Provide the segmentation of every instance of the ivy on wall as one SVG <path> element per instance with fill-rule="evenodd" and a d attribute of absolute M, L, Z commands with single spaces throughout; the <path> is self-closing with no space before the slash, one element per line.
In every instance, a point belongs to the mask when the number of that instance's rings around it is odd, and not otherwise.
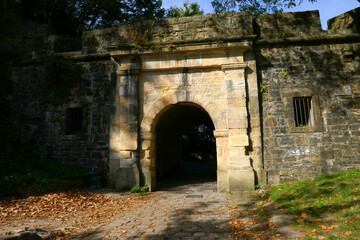
<path fill-rule="evenodd" d="M 46 75 L 45 80 L 45 92 L 44 96 L 47 103 L 54 105 L 61 105 L 67 103 L 72 89 L 78 85 L 82 78 L 82 67 L 78 64 L 60 55 L 50 55 L 47 59 L 45 63 L 45 71 Z"/>

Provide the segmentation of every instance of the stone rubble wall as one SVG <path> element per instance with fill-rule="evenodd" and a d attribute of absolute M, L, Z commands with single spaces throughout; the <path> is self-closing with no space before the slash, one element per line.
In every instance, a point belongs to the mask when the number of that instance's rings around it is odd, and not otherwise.
<path fill-rule="evenodd" d="M 294 12 L 270 14 L 265 14 L 254 17 L 254 33 L 256 33 L 259 39 L 282 39 L 292 37 L 303 37 L 320 36 L 326 32 L 322 30 L 321 25 L 319 13 L 318 11 L 306 11 L 304 12 Z"/>
<path fill-rule="evenodd" d="M 224 78 L 224 71 L 219 69 L 213 72 L 191 70 L 185 73 L 168 68 L 168 77 L 159 76 L 153 81 L 151 66 L 144 66 L 148 63 L 163 64 L 162 56 L 174 56 L 179 49 L 178 59 L 172 59 L 175 65 L 180 61 L 197 61 L 197 58 L 187 58 L 185 52 L 198 53 L 201 44 L 212 50 L 224 48 L 243 48 L 245 57 L 241 61 L 249 64 L 244 76 L 251 76 L 250 81 L 255 83 L 257 76 L 258 85 L 249 87 L 252 99 L 259 93 L 262 102 L 259 107 L 257 100 L 247 99 L 249 122 L 250 149 L 249 156 L 257 161 L 253 168 L 260 170 L 262 161 L 268 176 L 268 183 L 273 184 L 315 176 L 319 174 L 336 172 L 360 167 L 360 98 L 360 50 L 358 24 L 358 8 L 349 13 L 329 21 L 329 32 L 322 31 L 318 11 L 253 16 L 241 13 L 234 13 L 137 22 L 130 24 L 115 24 L 111 28 L 84 32 L 81 51 L 77 42 L 63 36 L 48 36 L 44 29 L 24 38 L 19 48 L 24 49 L 23 56 L 13 69 L 13 93 L 12 98 L 14 121 L 18 129 L 35 146 L 35 150 L 45 158 L 81 164 L 94 174 L 99 174 L 103 171 L 107 172 L 110 164 L 110 127 L 119 120 L 119 128 L 126 125 L 133 134 L 124 151 L 114 154 L 132 162 L 137 161 L 140 140 L 135 136 L 141 123 L 137 121 L 138 113 L 142 118 L 150 108 L 147 104 L 154 101 L 166 91 L 178 91 L 179 97 L 187 86 L 181 86 L 183 76 L 197 87 L 192 90 L 193 95 L 204 92 L 220 101 L 224 101 L 217 90 L 225 91 L 226 87 L 219 77 Z M 68 103 L 60 106 L 52 106 L 42 101 L 44 77 L 44 59 L 51 53 L 62 53 L 78 62 L 83 68 L 83 80 L 69 98 Z M 316 125 L 308 130 L 293 128 L 291 97 L 304 95 L 313 96 Z M 66 108 L 79 103 L 85 110 L 86 129 L 79 135 L 65 135 Z M 122 70 L 135 63 L 124 61 L 132 56 L 142 56 L 144 65 L 136 66 L 131 76 Z M 126 116 L 124 111 L 115 105 L 121 103 L 127 106 L 131 114 Z M 138 96 L 138 87 L 134 81 L 142 79 L 140 92 L 147 89 L 142 96 Z M 228 122 L 236 122 L 239 113 L 235 110 L 230 113 L 236 117 L 228 117 Z M 111 118 L 118 111 L 123 113 L 122 119 Z M 150 67 L 146 74 L 139 73 L 142 67 Z M 144 110 L 138 109 L 138 98 L 144 105 Z M 122 84 L 123 79 L 128 79 L 129 83 Z M 115 54 L 124 57 L 116 60 Z M 231 102 L 227 105 L 244 104 Z M 157 62 L 148 60 L 153 56 Z M 257 159 L 262 153 L 264 159 Z M 119 97 L 115 102 L 114 94 Z"/>
<path fill-rule="evenodd" d="M 260 39 L 274 39 L 297 36 L 306 37 L 322 34 L 321 25 L 318 11 L 308 11 L 306 12 L 269 14 L 254 16 L 244 13 L 231 13 L 215 15 L 215 14 L 200 16 L 166 19 L 155 21 L 144 21 L 132 23 L 114 24 L 112 28 L 92 31 L 88 31 L 83 34 L 83 53 L 89 54 L 109 52 L 109 50 L 126 49 L 135 47 L 140 50 L 149 49 L 156 50 L 162 46 L 167 45 L 176 44 L 202 40 L 214 40 L 220 43 L 226 39 L 245 38 L 257 34 Z"/>
<path fill-rule="evenodd" d="M 342 14 L 338 16 L 328 20 L 328 32 L 332 34 L 335 33 L 343 34 L 358 33 L 360 32 L 360 8 L 357 8 Z"/>
<path fill-rule="evenodd" d="M 360 84 L 360 43 L 351 43 L 349 44 L 325 44 L 269 47 L 259 48 L 260 68 L 258 73 L 266 90 L 262 97 L 264 154 L 265 169 L 268 173 L 269 184 L 273 185 L 278 183 L 313 177 L 320 174 L 327 174 L 352 169 L 360 168 L 360 94 L 359 90 Z M 286 93 L 296 97 L 296 92 L 300 92 L 301 96 L 319 97 L 319 106 L 312 106 L 319 109 L 320 129 L 295 132 L 288 124 L 294 125 L 293 115 L 285 114 L 293 108 L 292 104 L 286 104 Z M 351 61 L 344 60 L 342 52 L 345 49 L 353 49 L 355 58 Z"/>
<path fill-rule="evenodd" d="M 214 14 L 201 16 L 175 18 L 173 19 L 165 19 L 154 21 L 150 20 L 131 23 L 115 24 L 111 27 L 113 28 L 92 31 L 88 31 L 83 34 L 83 53 L 89 54 L 94 53 L 103 53 L 112 50 L 135 48 L 140 50 L 147 49 L 155 50 L 163 45 L 170 45 L 177 42 L 196 41 L 203 39 L 214 39 L 220 41 L 224 38 L 228 38 L 245 37 L 253 34 L 252 21 L 252 17 L 243 13 L 230 13 L 217 15 Z"/>
<path fill-rule="evenodd" d="M 13 94 L 13 112 L 16 117 L 15 124 L 19 130 L 31 144 L 35 146 L 35 150 L 43 157 L 50 160 L 53 159 L 68 163 L 74 163 L 82 166 L 89 170 L 90 173 L 99 174 L 106 170 L 108 165 L 109 147 L 109 132 L 110 98 L 112 65 L 110 61 L 95 61 L 93 62 L 84 62 L 80 63 L 83 67 L 83 82 L 78 86 L 78 90 L 69 97 L 68 104 L 57 106 L 50 105 L 43 100 L 45 71 L 43 65 L 33 65 L 18 67 L 14 69 L 13 85 L 16 90 Z M 83 107 L 85 114 L 86 129 L 77 135 L 65 135 L 66 108 L 75 103 Z"/>

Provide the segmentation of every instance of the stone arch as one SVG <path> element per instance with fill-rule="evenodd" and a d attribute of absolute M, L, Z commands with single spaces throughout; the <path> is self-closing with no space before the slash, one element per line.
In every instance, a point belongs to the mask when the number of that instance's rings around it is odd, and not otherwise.
<path fill-rule="evenodd" d="M 191 94 L 185 98 L 181 98 L 182 94 L 176 94 L 175 92 L 171 92 L 159 98 L 147 109 L 141 122 L 141 132 L 153 132 L 153 128 L 156 124 L 156 121 L 160 118 L 161 114 L 165 112 L 168 108 L 175 104 L 184 102 L 196 105 L 206 111 L 213 122 L 216 129 L 227 129 L 226 112 L 221 110 L 217 103 L 204 94 Z"/>
<path fill-rule="evenodd" d="M 226 120 L 217 103 L 211 100 L 205 95 L 191 95 L 186 98 L 177 97 L 177 94 L 173 93 L 169 93 L 159 98 L 147 109 L 141 122 L 141 170 L 144 177 L 145 183 L 149 186 L 151 190 L 154 190 L 156 183 L 156 127 L 163 114 L 173 107 L 178 104 L 183 105 L 193 106 L 203 111 L 209 118 L 214 126 L 215 129 L 219 129 L 226 128 Z"/>

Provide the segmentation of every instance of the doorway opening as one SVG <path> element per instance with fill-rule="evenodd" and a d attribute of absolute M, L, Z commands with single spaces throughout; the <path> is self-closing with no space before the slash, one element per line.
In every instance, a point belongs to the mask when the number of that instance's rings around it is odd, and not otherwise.
<path fill-rule="evenodd" d="M 191 184 L 216 182 L 216 172 L 217 168 L 216 153 L 216 142 L 213 133 L 214 129 L 214 125 L 209 115 L 204 109 L 197 105 L 189 103 L 181 103 L 173 105 L 162 114 L 156 126 L 156 163 L 155 161 L 157 181 L 156 188 L 159 190 L 169 190 L 173 188 L 184 186 Z"/>

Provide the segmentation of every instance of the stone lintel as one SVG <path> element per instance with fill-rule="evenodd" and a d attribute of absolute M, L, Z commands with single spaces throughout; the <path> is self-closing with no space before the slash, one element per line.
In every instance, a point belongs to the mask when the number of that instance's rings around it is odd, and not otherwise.
<path fill-rule="evenodd" d="M 218 68 L 219 69 L 221 68 L 221 64 L 212 64 L 210 65 L 198 65 L 188 66 L 170 67 L 157 68 L 147 69 L 143 69 L 143 72 L 149 72 L 166 71 L 172 71 L 179 70 L 181 71 L 185 69 L 191 70 L 194 69 L 207 69 L 209 68 L 214 69 Z"/>
<path fill-rule="evenodd" d="M 215 139 L 216 138 L 227 137 L 229 136 L 229 132 L 228 129 L 217 129 L 213 131 Z"/>
<path fill-rule="evenodd" d="M 222 71 L 224 71 L 224 72 L 228 70 L 239 69 L 244 69 L 249 66 L 248 65 L 247 63 L 231 63 L 229 64 L 222 64 L 221 67 Z"/>
<path fill-rule="evenodd" d="M 248 35 L 240 38 L 234 39 L 203 39 L 203 41 L 196 40 L 194 41 L 183 41 L 160 43 L 160 42 L 155 44 L 161 49 L 143 49 L 139 50 L 129 45 L 130 49 L 120 49 L 116 46 L 109 46 L 108 50 L 110 53 L 111 57 L 141 55 L 165 54 L 169 53 L 178 52 L 191 52 L 206 51 L 220 49 L 243 49 L 244 53 L 247 49 L 248 50 L 253 48 L 253 39 L 256 38 L 256 35 Z M 216 43 L 220 41 L 227 41 L 229 42 Z"/>

